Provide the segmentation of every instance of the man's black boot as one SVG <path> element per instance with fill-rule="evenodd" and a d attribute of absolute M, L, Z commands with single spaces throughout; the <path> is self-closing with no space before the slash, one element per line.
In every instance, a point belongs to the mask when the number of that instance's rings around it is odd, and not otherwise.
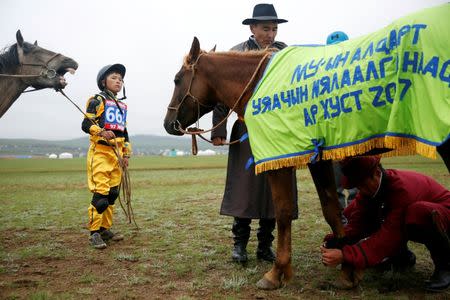
<path fill-rule="evenodd" d="M 257 232 L 258 242 L 258 247 L 256 253 L 257 259 L 271 262 L 275 261 L 276 256 L 271 246 L 274 239 L 274 237 L 272 233 L 275 227 L 275 219 L 260 219 L 259 225 L 260 226 Z"/>
<path fill-rule="evenodd" d="M 233 236 L 234 242 L 234 246 L 232 252 L 232 260 L 239 263 L 245 263 L 248 261 L 248 257 L 246 249 L 250 234 L 250 227 L 251 219 L 234 218 L 232 230 L 234 237 Z"/>
<path fill-rule="evenodd" d="M 450 287 L 450 268 L 448 265 L 447 268 L 441 269 L 440 270 L 437 266 L 435 269 L 434 273 L 426 283 L 424 288 L 428 291 L 435 292 L 439 292 L 444 291 Z"/>
<path fill-rule="evenodd" d="M 246 249 L 246 246 L 241 243 L 235 243 L 232 252 L 232 257 L 233 261 L 240 263 L 244 263 L 248 261 L 248 257 Z"/>

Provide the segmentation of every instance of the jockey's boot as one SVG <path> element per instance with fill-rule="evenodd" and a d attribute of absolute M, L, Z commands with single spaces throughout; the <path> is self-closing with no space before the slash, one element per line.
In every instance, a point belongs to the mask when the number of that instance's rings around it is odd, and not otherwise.
<path fill-rule="evenodd" d="M 232 252 L 232 261 L 240 263 L 245 263 L 248 261 L 248 257 L 246 248 L 250 235 L 250 227 L 251 219 L 238 218 L 235 216 L 232 228 L 234 242 L 234 246 Z"/>
<path fill-rule="evenodd" d="M 104 242 L 102 238 L 98 232 L 94 232 L 94 233 L 90 235 L 89 239 L 91 246 L 92 246 L 96 249 L 103 249 L 107 247 L 106 243 Z"/>
<path fill-rule="evenodd" d="M 100 234 L 103 240 L 106 241 L 112 240 L 113 241 L 120 241 L 124 239 L 124 237 L 122 234 L 115 232 L 114 232 L 109 229 L 101 228 Z"/>
<path fill-rule="evenodd" d="M 434 210 L 432 213 L 432 218 L 434 227 L 430 235 L 429 241 L 425 244 L 430 252 L 435 268 L 435 269 L 430 279 L 425 282 L 425 289 L 434 292 L 440 292 L 445 290 L 450 287 L 450 228 L 446 230 L 442 225 L 439 214 Z"/>
<path fill-rule="evenodd" d="M 272 233 L 275 227 L 275 219 L 260 219 L 259 223 L 259 227 L 257 233 L 258 241 L 258 245 L 256 253 L 257 259 L 272 262 L 274 262 L 276 257 L 274 252 L 272 249 L 272 241 L 275 239 Z"/>

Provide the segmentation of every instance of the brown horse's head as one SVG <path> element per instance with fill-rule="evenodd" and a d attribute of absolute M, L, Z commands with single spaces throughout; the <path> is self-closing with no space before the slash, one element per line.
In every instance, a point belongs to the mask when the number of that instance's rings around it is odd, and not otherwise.
<path fill-rule="evenodd" d="M 176 135 L 184 135 L 179 129 L 184 129 L 197 121 L 200 117 L 209 112 L 214 108 L 214 103 L 210 102 L 210 89 L 207 83 L 207 76 L 204 67 L 200 68 L 200 57 L 206 53 L 200 49 L 200 45 L 198 40 L 195 36 L 189 53 L 184 60 L 183 65 L 179 71 L 175 76 L 174 80 L 175 86 L 173 94 L 164 122 L 164 127 L 169 134 Z"/>
<path fill-rule="evenodd" d="M 78 68 L 78 64 L 72 59 L 51 51 L 45 49 L 38 46 L 37 41 L 33 44 L 25 42 L 19 29 L 16 34 L 17 44 L 17 56 L 18 62 L 17 75 L 36 75 L 36 77 L 21 77 L 22 81 L 27 85 L 40 89 L 41 88 L 51 88 L 60 89 L 64 88 L 67 84 L 64 76 L 67 71 L 73 73 Z"/>

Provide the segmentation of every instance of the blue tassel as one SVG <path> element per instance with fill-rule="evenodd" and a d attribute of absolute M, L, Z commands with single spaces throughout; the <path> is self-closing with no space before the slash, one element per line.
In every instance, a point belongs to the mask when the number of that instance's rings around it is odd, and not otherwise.
<path fill-rule="evenodd" d="M 247 139 L 248 139 L 249 135 L 248 137 L 248 133 L 246 133 L 242 135 L 240 139 L 240 143 L 241 143 Z"/>
<path fill-rule="evenodd" d="M 314 149 L 314 153 L 311 157 L 310 159 L 310 163 L 314 163 L 317 162 L 321 149 L 321 148 L 324 144 L 324 139 L 322 138 L 318 138 L 320 139 L 312 139 L 311 142 L 313 143 Z"/>
<path fill-rule="evenodd" d="M 254 158 L 252 155 L 248 160 L 245 166 L 245 170 L 249 170 L 250 168 L 254 163 Z"/>

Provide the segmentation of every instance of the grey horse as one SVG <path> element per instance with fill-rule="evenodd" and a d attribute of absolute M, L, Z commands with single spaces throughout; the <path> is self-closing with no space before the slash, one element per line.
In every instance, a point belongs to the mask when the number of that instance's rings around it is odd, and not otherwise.
<path fill-rule="evenodd" d="M 36 89 L 53 88 L 57 90 L 63 89 L 67 84 L 64 76 L 66 72 L 74 73 L 78 66 L 77 62 L 70 58 L 56 52 L 50 51 L 38 46 L 37 41 L 33 44 L 24 41 L 19 29 L 16 34 L 16 43 L 0 52 L 0 119 L 4 114 L 25 89 L 31 86 Z"/>

